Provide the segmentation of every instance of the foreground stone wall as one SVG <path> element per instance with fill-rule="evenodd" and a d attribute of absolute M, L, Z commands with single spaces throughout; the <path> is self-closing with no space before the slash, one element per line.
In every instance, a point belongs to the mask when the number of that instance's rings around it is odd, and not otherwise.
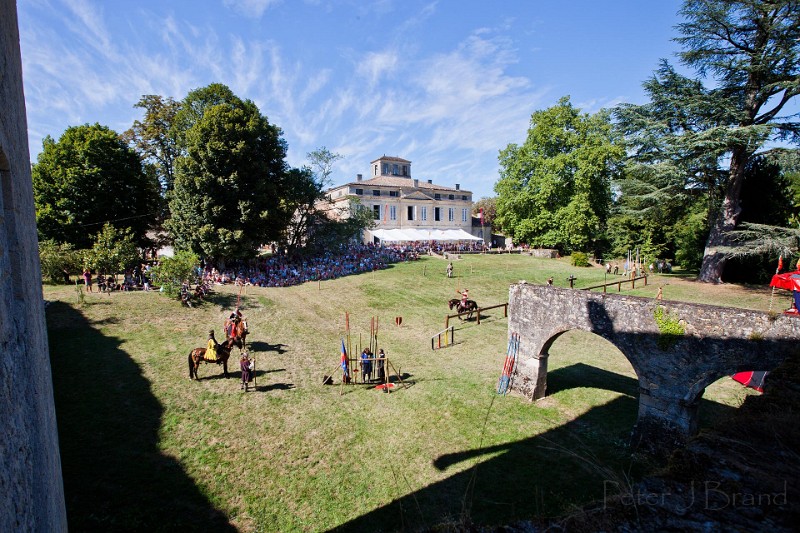
<path fill-rule="evenodd" d="M 44 312 L 33 201 L 16 9 L 14 0 L 0 0 L 0 132 L 0 293 L 0 532 L 35 531 L 50 532 L 65 531 L 67 527 Z"/>
<path fill-rule="evenodd" d="M 520 283 L 511 286 L 509 297 L 509 333 L 519 333 L 518 375 L 514 381 L 514 388 L 532 400 L 543 398 L 546 392 L 547 364 L 550 346 L 564 332 L 576 329 L 592 332 L 612 342 L 631 363 L 639 381 L 639 412 L 633 435 L 634 443 L 650 449 L 669 448 L 682 444 L 685 438 L 697 432 L 697 408 L 706 386 L 723 377 L 741 371 L 774 369 L 787 357 L 800 354 L 800 319 L 781 315 L 776 317 L 759 311 L 651 299 Z M 668 335 L 654 318 L 657 306 L 674 323 L 681 324 L 684 334 Z"/>

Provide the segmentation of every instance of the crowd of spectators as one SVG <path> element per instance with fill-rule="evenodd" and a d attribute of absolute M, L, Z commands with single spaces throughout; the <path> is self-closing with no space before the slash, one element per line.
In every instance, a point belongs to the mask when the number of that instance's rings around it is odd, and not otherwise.
<path fill-rule="evenodd" d="M 282 287 L 300 284 L 304 282 L 333 279 L 348 275 L 383 269 L 393 263 L 418 259 L 419 255 L 427 252 L 428 245 L 412 244 L 381 246 L 370 244 L 350 244 L 312 256 L 308 255 L 293 257 L 281 254 L 273 255 L 246 262 L 239 262 L 223 266 L 207 264 L 201 269 L 201 276 L 204 281 L 215 284 L 225 284 L 230 283 L 268 287 Z"/>

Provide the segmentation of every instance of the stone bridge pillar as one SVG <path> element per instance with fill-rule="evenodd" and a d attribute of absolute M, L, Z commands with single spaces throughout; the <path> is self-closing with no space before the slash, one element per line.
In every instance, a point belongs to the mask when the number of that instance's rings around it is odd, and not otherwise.
<path fill-rule="evenodd" d="M 613 343 L 630 362 L 637 376 L 640 391 L 637 423 L 633 430 L 633 443 L 651 451 L 672 449 L 698 430 L 698 408 L 705 387 L 722 377 L 749 370 L 772 370 L 788 356 L 800 354 L 800 319 L 781 315 L 776 317 L 757 311 L 592 292 L 520 283 L 509 287 L 509 333 L 520 334 L 517 374 L 512 387 L 531 400 L 539 400 L 546 395 L 549 348 L 563 332 L 576 329 L 591 332 Z"/>

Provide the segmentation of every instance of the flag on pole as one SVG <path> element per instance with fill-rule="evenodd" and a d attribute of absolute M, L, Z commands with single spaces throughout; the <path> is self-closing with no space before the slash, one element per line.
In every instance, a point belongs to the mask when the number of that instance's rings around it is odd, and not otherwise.
<path fill-rule="evenodd" d="M 780 272 L 783 268 L 783 261 L 782 254 L 779 258 L 778 266 L 776 272 L 776 274 L 780 273 Z"/>
<path fill-rule="evenodd" d="M 484 223 L 484 209 L 482 208 L 479 209 L 479 215 L 480 223 L 483 227 Z"/>
<path fill-rule="evenodd" d="M 384 207 L 384 223 L 388 222 L 387 221 L 389 207 L 387 203 Z"/>
<path fill-rule="evenodd" d="M 349 377 L 348 361 L 347 352 L 343 339 L 341 339 L 341 365 L 343 373 L 345 376 Z"/>

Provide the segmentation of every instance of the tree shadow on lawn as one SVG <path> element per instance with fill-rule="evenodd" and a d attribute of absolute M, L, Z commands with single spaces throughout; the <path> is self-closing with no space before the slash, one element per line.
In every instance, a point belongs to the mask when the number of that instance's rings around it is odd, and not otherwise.
<path fill-rule="evenodd" d="M 423 530 L 449 525 L 492 524 L 509 524 L 517 520 L 557 516 L 580 504 L 620 494 L 643 473 L 643 466 L 632 462 L 628 443 L 638 410 L 638 387 L 636 379 L 580 364 L 548 372 L 548 380 L 554 392 L 580 387 L 595 387 L 625 394 L 602 405 L 594 407 L 567 423 L 530 438 L 441 455 L 432 459 L 432 466 L 441 472 L 467 461 L 479 461 L 475 466 L 413 492 L 408 492 L 408 486 L 399 481 L 395 487 L 398 499 L 334 528 L 334 531 Z M 721 406 L 726 412 L 734 412 L 733 408 Z M 476 435 L 482 430 L 476 426 L 474 430 Z M 394 476 L 401 481 L 406 477 Z"/>
<path fill-rule="evenodd" d="M 235 531 L 225 515 L 214 507 L 174 458 L 165 456 L 159 449 L 159 432 L 163 408 L 150 391 L 150 384 L 137 365 L 119 346 L 119 339 L 102 335 L 77 311 L 60 302 L 53 302 L 47 310 L 49 340 L 68 524 L 71 531 Z"/>

